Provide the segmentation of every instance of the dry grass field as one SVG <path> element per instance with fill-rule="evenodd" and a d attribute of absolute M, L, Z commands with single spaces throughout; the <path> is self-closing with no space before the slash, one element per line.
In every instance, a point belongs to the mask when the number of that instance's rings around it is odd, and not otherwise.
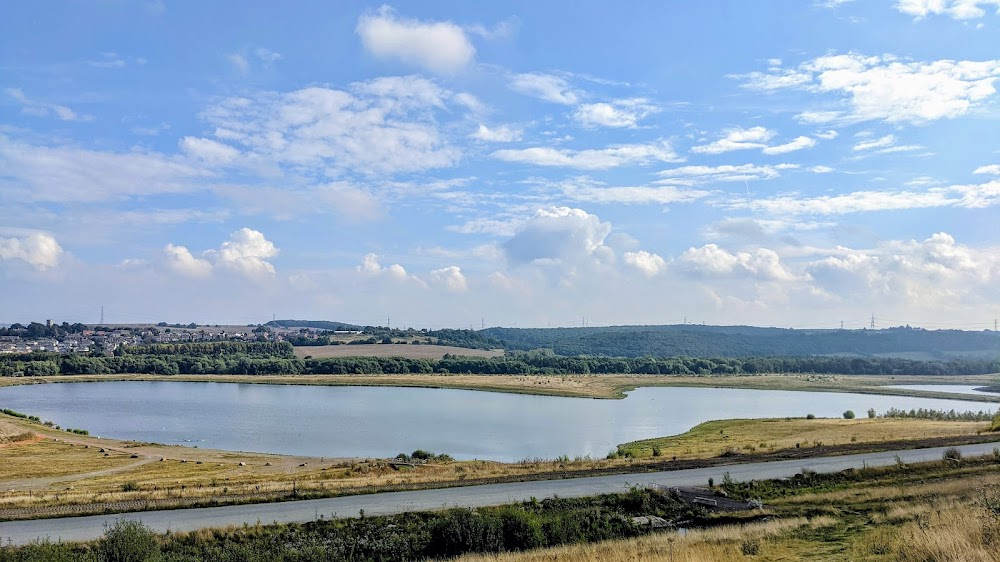
<path fill-rule="evenodd" d="M 812 561 L 817 562 L 1000 562 L 1000 491 L 1000 478 L 993 463 L 970 468 L 927 470 L 909 475 L 913 468 L 894 468 L 874 473 L 870 480 L 844 487 L 764 499 L 776 518 L 738 525 L 728 525 L 683 533 L 669 531 L 636 538 L 491 555 L 467 555 L 454 559 L 458 562 L 620 562 L 640 560 L 646 562 Z"/>
<path fill-rule="evenodd" d="M 655 448 L 661 457 L 683 459 L 712 457 L 727 454 L 736 455 L 779 450 L 859 443 L 869 443 L 959 436 L 986 432 L 992 425 L 988 422 L 946 421 L 932 421 L 905 419 L 826 419 L 783 418 L 750 420 L 723 420 L 706 422 L 681 435 L 638 441 L 622 445 L 620 449 L 640 458 L 651 457 Z"/>
<path fill-rule="evenodd" d="M 294 348 L 295 355 L 300 358 L 310 356 L 314 358 L 353 357 L 402 357 L 412 359 L 440 359 L 447 354 L 461 356 L 484 357 L 497 357 L 505 355 L 503 350 L 489 350 L 473 349 L 439 345 L 381 344 L 365 344 L 359 345 L 301 346 Z"/>

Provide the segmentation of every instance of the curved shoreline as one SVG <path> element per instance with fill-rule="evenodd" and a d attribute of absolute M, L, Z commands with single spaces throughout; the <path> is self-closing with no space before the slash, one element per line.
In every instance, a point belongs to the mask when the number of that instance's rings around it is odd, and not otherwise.
<path fill-rule="evenodd" d="M 949 376 L 889 376 L 788 374 L 754 375 L 585 375 L 271 375 L 163 375 L 136 374 L 132 375 L 67 375 L 32 377 L 0 377 L 0 386 L 55 383 L 154 381 L 292 385 L 438 388 L 547 396 L 604 399 L 622 399 L 630 392 L 642 387 L 707 387 L 758 390 L 773 390 L 823 392 L 837 392 L 1000 403 L 1000 395 L 976 395 L 894 388 L 888 385 L 925 384 L 966 384 L 986 387 L 997 384 L 999 375 Z"/>

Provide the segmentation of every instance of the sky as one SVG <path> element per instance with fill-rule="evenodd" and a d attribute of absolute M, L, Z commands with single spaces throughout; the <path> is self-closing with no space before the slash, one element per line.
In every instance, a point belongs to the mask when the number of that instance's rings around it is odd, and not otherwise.
<path fill-rule="evenodd" d="M 1000 0 L 886 0 L 643 2 L 302 1 L 293 3 L 96 0 L 10 3 L 0 21 L 0 323 L 42 320 L 93 322 L 139 322 L 256 323 L 278 318 L 321 319 L 399 327 L 558 326 L 695 323 L 827 328 L 908 325 L 936 328 L 992 329 L 1000 311 Z"/>

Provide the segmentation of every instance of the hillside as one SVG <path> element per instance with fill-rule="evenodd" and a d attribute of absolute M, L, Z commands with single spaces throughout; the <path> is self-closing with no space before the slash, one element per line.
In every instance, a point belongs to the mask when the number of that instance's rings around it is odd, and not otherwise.
<path fill-rule="evenodd" d="M 906 327 L 877 330 L 800 330 L 735 326 L 666 325 L 662 326 L 623 326 L 584 328 L 545 328 L 539 329 L 491 328 L 478 332 L 483 336 L 503 342 L 506 348 L 513 350 L 552 349 L 557 355 L 654 356 L 727 357 L 776 356 L 807 356 L 822 355 L 866 357 L 870 356 L 912 358 L 918 353 L 922 359 L 944 360 L 961 358 L 1000 359 L 1000 333 L 991 331 L 927 330 Z"/>

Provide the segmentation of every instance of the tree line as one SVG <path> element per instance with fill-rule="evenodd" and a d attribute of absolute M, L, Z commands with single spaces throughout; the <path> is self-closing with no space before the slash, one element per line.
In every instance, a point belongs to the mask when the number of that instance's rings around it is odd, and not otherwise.
<path fill-rule="evenodd" d="M 372 356 L 296 359 L 288 342 L 213 342 L 130 347 L 116 351 L 116 356 L 90 356 L 78 354 L 35 353 L 24 355 L 0 355 L 0 376 L 82 375 L 87 374 L 230 374 L 253 375 L 298 374 L 509 374 L 566 375 L 587 374 L 706 375 L 744 375 L 778 373 L 840 374 L 847 375 L 973 375 L 1000 372 L 1000 360 L 919 361 L 889 358 L 797 357 L 704 358 L 700 357 L 565 357 L 542 351 L 509 353 L 505 356 L 489 358 L 445 355 L 441 360 Z"/>

